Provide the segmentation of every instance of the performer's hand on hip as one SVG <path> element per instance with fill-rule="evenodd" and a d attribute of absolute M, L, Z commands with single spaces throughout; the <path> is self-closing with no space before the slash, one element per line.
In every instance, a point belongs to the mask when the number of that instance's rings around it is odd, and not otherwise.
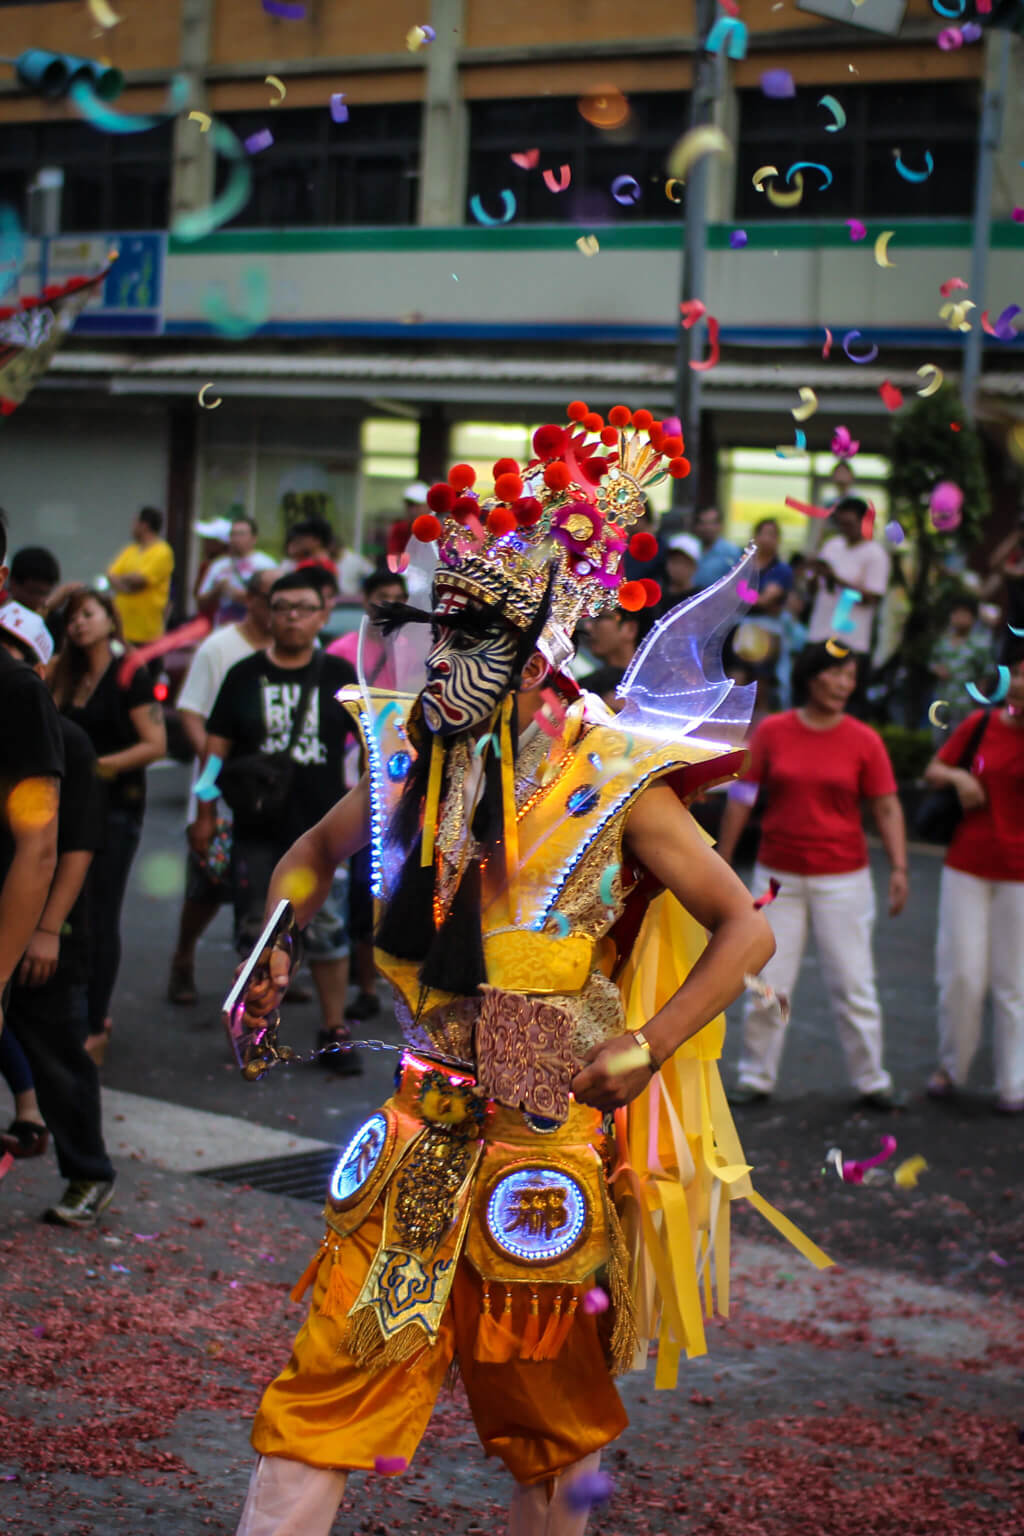
<path fill-rule="evenodd" d="M 582 1067 L 571 1082 L 571 1090 L 576 1100 L 603 1111 L 610 1111 L 624 1106 L 636 1098 L 648 1087 L 656 1067 L 645 1048 L 638 1044 L 631 1032 L 595 1045 L 587 1054 Z"/>

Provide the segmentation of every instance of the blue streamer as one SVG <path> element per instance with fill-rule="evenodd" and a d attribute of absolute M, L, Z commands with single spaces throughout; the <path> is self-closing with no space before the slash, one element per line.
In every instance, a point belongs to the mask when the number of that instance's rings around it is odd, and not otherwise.
<path fill-rule="evenodd" d="M 470 199 L 470 210 L 478 223 L 494 226 L 510 222 L 515 215 L 517 208 L 517 203 L 515 195 L 510 189 L 503 189 L 500 194 L 505 214 L 500 218 L 493 217 L 484 210 L 479 194 L 474 194 Z"/>
<path fill-rule="evenodd" d="M 923 171 L 914 171 L 904 165 L 898 151 L 894 158 L 895 168 L 902 178 L 910 182 L 919 183 L 927 180 L 934 171 L 934 160 L 930 151 L 926 150 L 923 154 L 927 169 Z"/>
<path fill-rule="evenodd" d="M 859 592 L 849 588 L 844 588 L 834 610 L 831 627 L 836 633 L 853 633 L 856 628 L 856 622 L 852 615 L 852 608 L 861 600 Z"/>
<path fill-rule="evenodd" d="M 964 13 L 966 9 L 966 0 L 959 0 L 955 8 L 951 9 L 940 3 L 940 0 L 932 0 L 932 6 L 936 13 L 946 18 L 953 19 L 961 17 Z"/>
<path fill-rule="evenodd" d="M 0 296 L 17 285 L 24 262 L 24 239 L 22 227 L 16 211 L 12 206 L 3 203 L 0 207 Z"/>
<path fill-rule="evenodd" d="M 745 23 L 733 17 L 718 16 L 706 40 L 705 51 L 714 54 L 720 53 L 724 47 L 729 58 L 735 60 L 746 58 L 748 33 Z"/>
<path fill-rule="evenodd" d="M 831 171 L 826 165 L 816 162 L 795 162 L 787 171 L 785 180 L 789 183 L 794 174 L 802 170 L 816 169 L 822 173 L 824 180 L 819 190 L 826 190 L 833 183 L 833 175 Z"/>
<path fill-rule="evenodd" d="M 188 80 L 183 76 L 176 76 L 171 83 L 167 112 L 154 115 L 128 115 L 117 112 L 99 97 L 87 81 L 77 81 L 72 85 L 69 94 L 75 108 L 81 116 L 99 131 L 118 134 L 131 134 L 151 131 L 175 115 L 187 102 L 190 94 Z"/>
<path fill-rule="evenodd" d="M 1010 668 L 1001 664 L 998 667 L 998 683 L 994 694 L 989 697 L 982 693 L 973 682 L 966 682 L 965 687 L 967 692 L 974 701 L 983 706 L 996 705 L 1002 702 L 1006 697 L 1009 689 L 1010 679 Z"/>
<path fill-rule="evenodd" d="M 197 799 L 204 801 L 211 801 L 218 799 L 219 791 L 216 781 L 223 764 L 222 759 L 215 754 L 211 754 L 203 768 L 202 772 L 194 787 L 194 793 Z"/>

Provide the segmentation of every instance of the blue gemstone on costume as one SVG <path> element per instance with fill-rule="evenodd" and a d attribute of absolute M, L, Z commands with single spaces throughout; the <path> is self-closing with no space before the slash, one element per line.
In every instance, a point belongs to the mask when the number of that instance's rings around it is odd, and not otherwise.
<path fill-rule="evenodd" d="M 591 785 L 584 785 L 576 788 L 569 795 L 566 803 L 568 811 L 574 816 L 583 816 L 588 814 L 596 808 L 599 800 L 599 792 L 597 788 Z"/>
<path fill-rule="evenodd" d="M 588 756 L 588 762 L 593 768 L 599 772 L 603 770 L 603 766 L 600 757 L 597 753 L 590 753 Z"/>
<path fill-rule="evenodd" d="M 585 1236 L 588 1212 L 585 1190 L 573 1177 L 557 1169 L 540 1166 L 514 1170 L 499 1178 L 489 1196 L 486 1209 L 488 1235 L 500 1252 L 526 1263 L 543 1264 L 572 1251 Z"/>
<path fill-rule="evenodd" d="M 331 1179 L 329 1190 L 330 1198 L 337 1203 L 348 1202 L 362 1189 L 375 1171 L 387 1142 L 388 1122 L 385 1115 L 378 1111 L 357 1130 L 345 1149 Z"/>
<path fill-rule="evenodd" d="M 393 782 L 401 782 L 406 778 L 411 766 L 411 754 L 404 750 L 392 753 L 387 760 L 386 769 L 389 779 Z"/>

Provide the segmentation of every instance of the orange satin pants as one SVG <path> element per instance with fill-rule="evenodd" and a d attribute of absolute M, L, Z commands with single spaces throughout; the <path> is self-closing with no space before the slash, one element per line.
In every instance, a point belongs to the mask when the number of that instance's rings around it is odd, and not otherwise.
<path fill-rule="evenodd" d="M 413 1360 L 371 1371 L 353 1361 L 341 1341 L 347 1319 L 319 1313 L 333 1259 L 328 1254 L 321 1262 L 307 1319 L 296 1337 L 290 1363 L 266 1390 L 253 1427 L 252 1443 L 259 1454 L 284 1457 L 321 1468 L 373 1470 L 377 1457 L 413 1459 L 453 1357 L 457 1356 L 478 1435 L 487 1454 L 499 1456 L 521 1485 L 544 1481 L 618 1437 L 628 1421 L 606 1363 L 594 1318 L 580 1309 L 558 1357 L 550 1361 L 513 1360 L 507 1363 L 482 1363 L 474 1359 L 474 1345 L 482 1308 L 482 1284 L 468 1259 L 461 1257 L 436 1342 Z M 345 1264 L 346 1291 L 359 1292 L 382 1236 L 383 1200 L 350 1237 L 335 1261 Z"/>

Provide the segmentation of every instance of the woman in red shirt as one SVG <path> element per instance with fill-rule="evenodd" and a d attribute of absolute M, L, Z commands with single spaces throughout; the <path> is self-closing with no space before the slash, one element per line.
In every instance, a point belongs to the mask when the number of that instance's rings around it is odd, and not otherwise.
<path fill-rule="evenodd" d="M 793 691 L 797 708 L 763 719 L 751 740 L 749 764 L 741 781 L 731 786 L 717 849 L 729 863 L 759 794 L 765 801 L 754 887 L 760 893 L 773 879 L 779 883 L 777 898 L 765 909 L 776 939 L 776 953 L 761 974 L 774 996 L 747 996 L 738 1084 L 729 1098 L 738 1105 L 766 1101 L 775 1087 L 793 993 L 810 927 L 814 934 L 848 1071 L 863 1106 L 887 1111 L 898 1104 L 889 1074 L 882 1065 L 882 1019 L 875 983 L 872 947 L 875 901 L 861 816 L 861 801 L 868 800 L 892 867 L 888 891 L 890 916 L 902 911 L 907 895 L 905 826 L 892 769 L 883 742 L 874 730 L 844 713 L 857 684 L 857 661 L 834 641 L 806 646 L 793 665 Z"/>
<path fill-rule="evenodd" d="M 977 711 L 961 723 L 929 764 L 925 777 L 932 786 L 955 788 L 965 813 L 951 842 L 942 871 L 936 951 L 938 993 L 939 1066 L 927 1085 L 931 1097 L 948 1097 L 965 1084 L 980 1038 L 985 993 L 992 995 L 997 1111 L 1014 1114 L 1024 1111 L 1024 661 L 1013 667 L 1005 706 L 992 710 L 970 766 L 958 767 L 980 717 Z"/>

